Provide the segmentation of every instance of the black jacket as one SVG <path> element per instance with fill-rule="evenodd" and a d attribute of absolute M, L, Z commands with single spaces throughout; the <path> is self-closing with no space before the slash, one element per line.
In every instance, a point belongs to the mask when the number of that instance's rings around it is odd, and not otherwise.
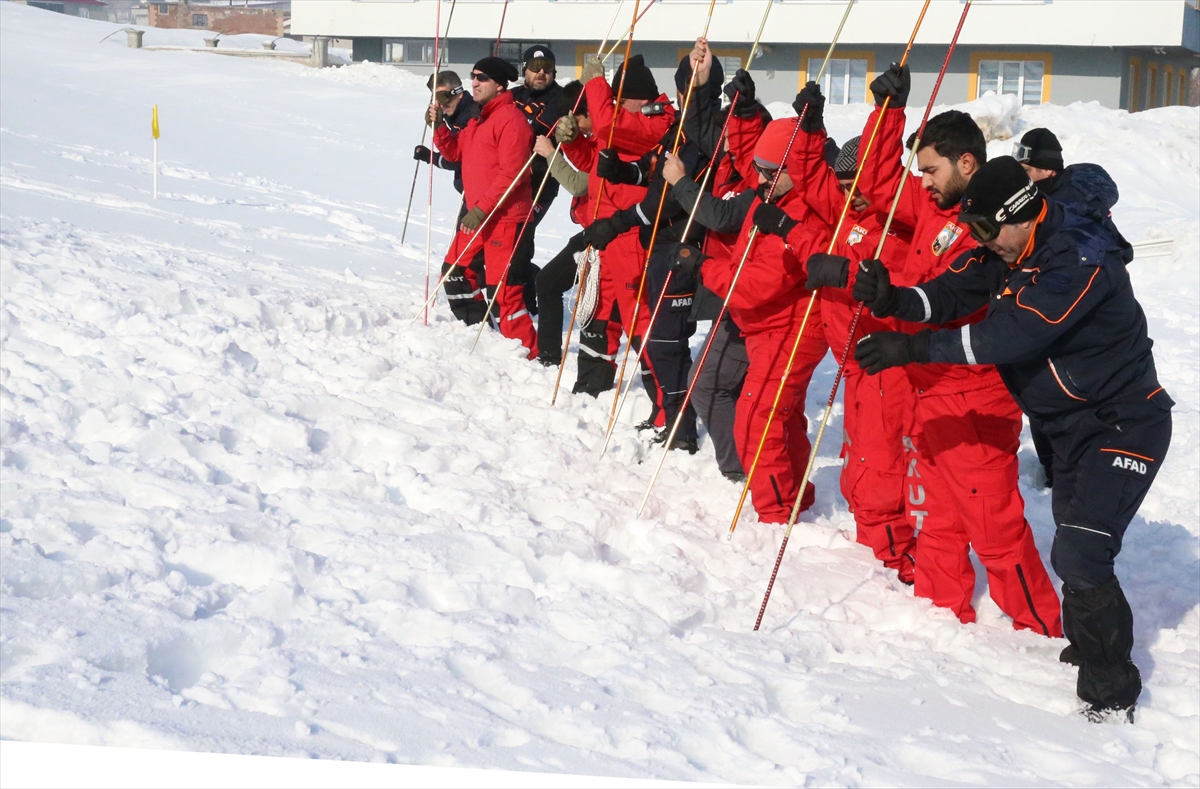
<path fill-rule="evenodd" d="M 453 133 L 459 133 L 471 119 L 479 118 L 481 114 L 481 107 L 475 103 L 471 95 L 464 92 L 453 114 L 444 115 L 444 121 Z M 448 160 L 435 152 L 434 162 L 437 167 L 454 173 L 453 186 L 461 194 L 464 189 L 461 172 L 461 162 Z"/>
<path fill-rule="evenodd" d="M 523 83 L 511 91 L 514 101 L 525 117 L 535 136 L 548 136 L 558 119 L 563 115 L 560 98 L 562 93 L 562 87 L 557 83 L 552 81 L 546 89 L 534 91 Z M 547 210 L 559 191 L 559 184 L 555 179 L 547 177 L 548 169 L 547 161 L 539 156 L 535 156 L 531 167 L 532 187 L 535 194 L 541 188 L 538 204 L 542 212 Z"/>
<path fill-rule="evenodd" d="M 1116 227 L 1111 218 L 1111 210 L 1119 198 L 1119 188 L 1102 166 L 1090 163 L 1079 163 L 1067 167 L 1053 177 L 1037 182 L 1038 190 L 1062 204 L 1076 204 L 1103 216 L 1102 223 L 1106 231 L 1115 238 L 1122 247 L 1122 257 L 1126 265 L 1133 260 L 1133 249 Z"/>
<path fill-rule="evenodd" d="M 689 211 L 684 209 L 662 176 L 662 169 L 666 161 L 664 153 L 673 147 L 679 128 L 678 117 L 661 139 L 659 145 L 635 163 L 641 174 L 641 184 L 647 185 L 647 193 L 640 203 L 621 212 L 621 217 L 630 227 L 638 227 L 643 248 L 648 248 L 660 200 L 663 206 L 657 233 L 654 237 L 656 247 L 667 246 L 683 240 L 682 235 L 688 221 Z M 683 134 L 676 154 L 685 165 L 687 177 L 679 182 L 692 181 L 699 189 L 699 183 L 703 181 L 708 162 L 701 149 Z M 686 242 L 702 248 L 706 229 L 699 221 L 694 221 L 688 232 Z M 711 179 L 707 188 L 711 192 Z"/>
<path fill-rule="evenodd" d="M 984 320 L 955 329 L 933 331 L 929 338 L 929 361 L 959 364 L 994 364 L 1020 407 L 1041 422 L 1065 424 L 1084 412 L 1108 403 L 1148 398 L 1159 388 L 1145 316 L 1135 296 L 1121 255 L 1122 245 L 1104 228 L 1102 214 L 1077 211 L 1079 204 L 1061 204 L 1048 197 L 1045 217 L 1036 229 L 1034 251 L 1012 268 L 984 246 L 962 253 L 943 274 L 917 287 L 898 289 L 896 318 L 941 325 L 963 318 L 987 306 Z"/>

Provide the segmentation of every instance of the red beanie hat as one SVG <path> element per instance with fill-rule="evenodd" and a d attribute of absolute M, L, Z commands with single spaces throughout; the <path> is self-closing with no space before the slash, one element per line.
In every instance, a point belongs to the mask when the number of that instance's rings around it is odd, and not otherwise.
<path fill-rule="evenodd" d="M 795 118 L 772 120 L 764 129 L 755 146 L 754 153 L 754 163 L 766 169 L 776 169 L 782 165 L 789 143 L 792 139 L 797 122 Z"/>

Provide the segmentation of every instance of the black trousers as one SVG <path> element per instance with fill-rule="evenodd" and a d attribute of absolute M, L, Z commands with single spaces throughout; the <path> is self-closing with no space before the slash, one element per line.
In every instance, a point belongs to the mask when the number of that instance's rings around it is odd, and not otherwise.
<path fill-rule="evenodd" d="M 567 246 L 537 272 L 535 279 L 536 298 L 538 305 L 538 343 L 539 357 L 561 359 L 563 354 L 562 343 L 564 312 L 564 294 L 573 286 L 577 271 L 577 266 L 572 248 Z"/>
<path fill-rule="evenodd" d="M 1082 662 L 1077 688 L 1080 698 L 1097 708 L 1123 709 L 1134 705 L 1141 690 L 1140 674 L 1131 660 L 1134 617 L 1113 569 L 1126 529 L 1138 510 L 1169 448 L 1172 425 L 1170 411 L 1173 401 L 1161 388 L 1148 398 L 1104 404 L 1087 413 L 1065 429 L 1046 431 L 1054 453 L 1053 513 L 1057 527 L 1050 562 L 1063 582 L 1063 623 L 1065 635 L 1079 651 Z"/>
<path fill-rule="evenodd" d="M 667 427 L 672 426 L 679 415 L 687 390 L 692 364 L 689 340 L 696 332 L 696 323 L 690 318 L 696 291 L 695 276 L 671 270 L 673 243 L 657 243 L 650 258 L 647 276 L 649 312 L 643 319 L 648 328 L 646 353 L 660 389 L 660 401 Z M 675 441 L 695 442 L 697 438 L 697 417 L 693 406 L 688 402 Z M 651 317 L 661 297 L 662 303 L 650 326 Z"/>
<path fill-rule="evenodd" d="M 735 409 L 749 365 L 745 341 L 730 320 L 724 320 L 710 330 L 716 333 L 712 340 L 712 345 L 702 366 L 692 368 L 695 379 L 692 401 L 700 420 L 706 428 L 714 449 L 719 469 L 724 474 L 744 474 L 734 437 Z"/>

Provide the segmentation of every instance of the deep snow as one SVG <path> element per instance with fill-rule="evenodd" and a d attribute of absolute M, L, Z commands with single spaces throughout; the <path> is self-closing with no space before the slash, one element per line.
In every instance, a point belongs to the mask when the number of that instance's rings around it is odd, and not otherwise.
<path fill-rule="evenodd" d="M 607 458 L 595 460 L 610 403 L 566 395 L 551 409 L 552 376 L 491 332 L 469 356 L 473 331 L 454 323 L 440 300 L 431 327 L 411 323 L 424 289 L 425 180 L 422 176 L 406 246 L 399 243 L 424 90 L 420 78 L 375 64 L 328 70 L 187 52 L 127 50 L 109 26 L 0 2 L 0 209 L 2 470 L 0 524 L 0 735 L 15 739 L 754 783 L 832 785 L 1200 785 L 1200 420 L 1197 271 L 1200 266 L 1200 112 L 1178 107 L 1131 115 L 1090 105 L 1017 109 L 989 97 L 969 107 L 1001 136 L 1042 124 L 1058 131 L 1068 161 L 1096 161 L 1110 170 L 1123 191 L 1114 217 L 1131 240 L 1173 236 L 1170 254 L 1136 261 L 1130 271 L 1149 317 L 1161 379 L 1177 402 L 1173 450 L 1128 536 L 1118 569 L 1136 614 L 1136 657 L 1147 683 L 1136 726 L 1090 725 L 1077 715 L 1072 671 L 1055 660 L 1063 642 L 1012 631 L 979 582 L 980 623 L 968 627 L 916 598 L 847 537 L 854 524 L 836 490 L 838 446 L 828 437 L 817 463 L 818 504 L 795 530 L 761 633 L 750 632 L 781 533 L 745 516 L 732 543 L 723 539 L 739 490 L 719 477 L 709 451 L 669 461 L 642 520 L 631 517 L 657 461 L 632 430 L 646 406 L 626 410 Z M 1028 514 L 1045 556 L 1052 536 L 1048 493 L 1030 486 L 1036 461 L 1028 444 L 1021 455 Z M 434 212 L 435 263 L 445 245 L 458 197 L 439 171 Z M 149 115 L 156 102 L 162 119 L 160 200 L 151 201 Z M 539 260 L 572 231 L 561 203 L 539 232 Z M 830 108 L 830 133 L 842 140 L 860 131 L 866 108 Z M 828 360 L 810 388 L 809 418 L 817 418 L 833 377 Z M 840 433 L 840 404 L 827 437 Z"/>

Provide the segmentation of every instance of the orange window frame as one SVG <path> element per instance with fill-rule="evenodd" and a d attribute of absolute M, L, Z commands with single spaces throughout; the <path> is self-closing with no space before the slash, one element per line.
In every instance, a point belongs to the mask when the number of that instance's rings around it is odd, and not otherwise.
<path fill-rule="evenodd" d="M 1148 82 L 1145 109 L 1152 109 L 1158 107 L 1158 81 L 1159 65 L 1156 63 L 1147 63 L 1147 74 Z"/>
<path fill-rule="evenodd" d="M 974 100 L 979 98 L 979 63 L 984 60 L 1017 61 L 1041 61 L 1043 65 L 1043 72 L 1041 98 L 1043 104 L 1051 102 L 1051 94 L 1053 67 L 1053 53 L 1046 52 L 979 51 L 971 52 L 968 77 L 968 100 Z"/>

